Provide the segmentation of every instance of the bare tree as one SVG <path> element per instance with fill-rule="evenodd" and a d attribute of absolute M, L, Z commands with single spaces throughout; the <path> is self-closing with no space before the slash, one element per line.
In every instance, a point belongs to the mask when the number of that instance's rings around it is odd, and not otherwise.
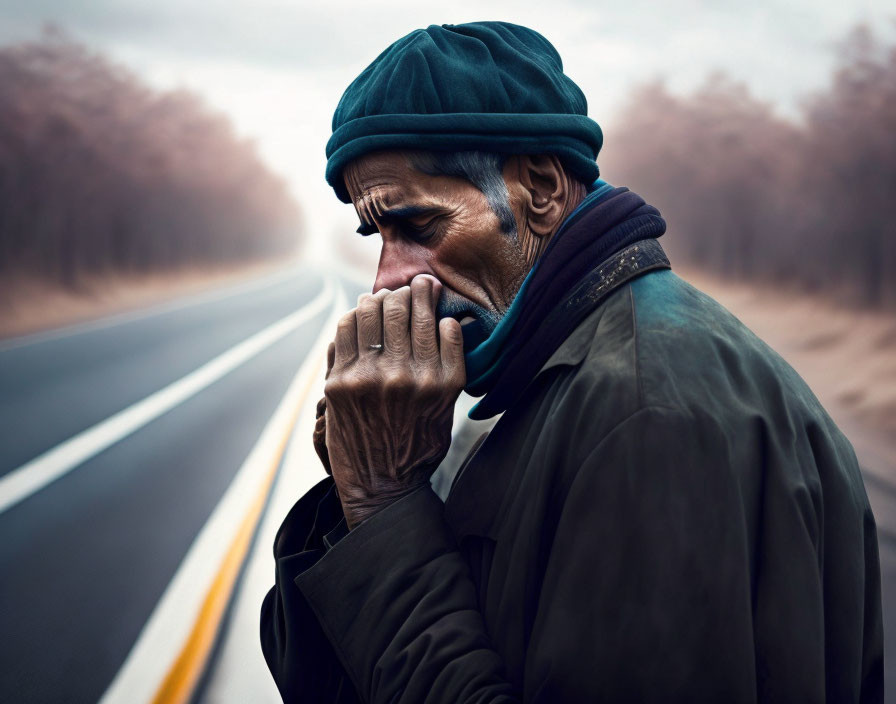
<path fill-rule="evenodd" d="M 828 90 L 803 100 L 804 120 L 795 123 L 779 117 L 771 106 L 754 98 L 745 86 L 719 73 L 711 75 L 699 90 L 687 97 L 673 96 L 659 80 L 635 89 L 616 124 L 607 130 L 607 150 L 600 163 L 608 181 L 633 187 L 662 210 L 670 225 L 669 247 L 674 256 L 725 275 L 743 278 L 784 280 L 874 306 L 896 303 L 896 224 L 896 46 L 884 48 L 867 26 L 859 26 L 841 43 L 838 66 Z"/>
<path fill-rule="evenodd" d="M 198 97 L 185 91 L 157 92 L 147 87 L 135 75 L 52 29 L 38 41 L 0 48 L 0 272 L 27 273 L 75 287 L 82 277 L 114 272 L 150 272 L 194 265 L 236 265 L 289 252 L 298 245 L 298 211 L 282 180 L 273 175 L 261 161 L 252 143 L 237 137 L 227 119 L 206 107 Z"/>

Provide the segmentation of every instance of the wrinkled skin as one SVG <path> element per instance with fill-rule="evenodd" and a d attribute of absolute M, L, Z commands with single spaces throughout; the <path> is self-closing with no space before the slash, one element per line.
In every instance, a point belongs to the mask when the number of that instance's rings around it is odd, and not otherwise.
<path fill-rule="evenodd" d="M 317 404 L 315 428 L 313 432 L 313 445 L 325 470 L 328 475 L 332 475 L 326 443 L 326 398 L 322 397 Z M 328 374 L 329 369 L 332 365 L 332 361 L 328 360 Z M 330 353 L 335 348 L 331 343 L 330 348 Z"/>
<path fill-rule="evenodd" d="M 459 322 L 447 317 L 436 328 L 435 308 L 441 285 L 432 276 L 416 276 L 410 286 L 362 297 L 358 308 L 340 319 L 333 347 L 333 362 L 325 386 L 327 456 L 349 527 L 353 527 L 383 506 L 426 483 L 447 452 L 450 443 L 454 404 L 465 383 L 462 337 Z M 369 346 L 383 344 L 383 350 L 372 350 Z"/>
<path fill-rule="evenodd" d="M 510 305 L 528 271 L 557 227 L 582 197 L 584 190 L 570 180 L 555 157 L 510 157 L 503 172 L 518 228 L 518 236 L 507 235 L 481 191 L 461 178 L 426 175 L 411 167 L 404 153 L 372 152 L 349 164 L 343 175 L 362 224 L 361 234 L 379 232 L 383 243 L 374 292 L 360 296 L 357 308 L 342 317 L 329 350 L 325 395 L 319 404 L 313 443 L 325 469 L 332 474 L 349 528 L 426 483 L 449 449 L 454 403 L 466 383 L 461 325 L 477 322 L 492 330 Z M 382 350 L 370 349 L 370 345 L 384 345 Z"/>

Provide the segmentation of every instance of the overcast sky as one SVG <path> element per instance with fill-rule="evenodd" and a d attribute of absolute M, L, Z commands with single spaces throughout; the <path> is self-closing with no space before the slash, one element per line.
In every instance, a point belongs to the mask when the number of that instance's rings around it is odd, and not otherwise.
<path fill-rule="evenodd" d="M 241 134 L 253 137 L 271 167 L 287 178 L 305 213 L 310 236 L 325 237 L 357 223 L 352 208 L 339 203 L 323 180 L 325 144 L 329 136 L 332 113 L 344 88 L 388 44 L 417 27 L 491 19 L 525 24 L 541 32 L 559 49 L 566 71 L 586 92 L 590 115 L 607 129 L 631 86 L 662 75 L 675 92 L 691 91 L 715 68 L 747 82 L 754 94 L 775 104 L 784 115 L 796 116 L 800 97 L 827 85 L 837 44 L 855 23 L 865 20 L 889 38 L 895 34 L 896 0 L 755 0 L 681 0 L 675 4 L 639 0 L 549 0 L 542 2 L 384 0 L 368 2 L 257 0 L 0 0 L 0 43 L 36 37 L 43 22 L 53 21 L 78 39 L 104 51 L 160 87 L 188 87 L 231 116 Z"/>

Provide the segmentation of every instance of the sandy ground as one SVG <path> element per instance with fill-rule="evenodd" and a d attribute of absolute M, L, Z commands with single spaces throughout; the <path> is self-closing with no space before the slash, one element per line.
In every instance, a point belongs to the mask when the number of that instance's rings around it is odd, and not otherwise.
<path fill-rule="evenodd" d="M 256 263 L 235 269 L 206 269 L 196 268 L 177 272 L 139 276 L 109 276 L 85 282 L 75 291 L 64 289 L 43 281 L 23 276 L 1 282 L 0 287 L 0 339 L 7 338 L 84 322 L 111 315 L 162 303 L 192 294 L 254 278 L 284 268 L 284 261 L 271 263 Z"/>
<path fill-rule="evenodd" d="M 830 414 L 853 443 L 860 460 L 867 468 L 896 481 L 896 312 L 865 311 L 844 307 L 806 295 L 760 286 L 728 282 L 702 273 L 687 271 L 680 275 L 724 305 L 787 360 L 808 383 Z"/>

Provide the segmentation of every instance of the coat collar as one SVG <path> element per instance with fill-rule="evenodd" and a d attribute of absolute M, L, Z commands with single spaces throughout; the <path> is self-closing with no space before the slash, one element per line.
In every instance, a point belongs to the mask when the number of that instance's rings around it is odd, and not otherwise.
<path fill-rule="evenodd" d="M 545 362 L 538 361 L 543 353 L 549 362 L 557 351 L 553 346 L 557 340 L 561 346 L 610 293 L 634 278 L 650 270 L 670 267 L 669 262 L 656 239 L 649 238 L 640 240 L 618 251 L 595 266 L 552 308 L 544 314 L 523 341 L 504 352 L 501 376 L 493 387 L 467 414 L 473 420 L 487 419 L 512 406 L 528 386 L 545 368 Z M 577 361 L 583 357 L 580 349 Z"/>
<path fill-rule="evenodd" d="M 598 307 L 566 338 L 536 374 L 535 378 L 553 368 L 561 366 L 577 366 L 583 361 L 593 343 L 595 332 L 603 313 L 603 307 Z"/>
<path fill-rule="evenodd" d="M 446 517 L 458 540 L 473 535 L 495 539 L 494 529 L 501 524 L 501 515 L 506 489 L 513 467 L 505 458 L 496 458 L 492 462 L 486 456 L 494 445 L 487 446 L 493 432 L 502 433 L 500 418 L 490 433 L 484 433 L 474 444 L 457 472 L 450 492 L 446 500 Z M 604 311 L 600 305 L 566 338 L 536 374 L 532 382 L 551 369 L 567 366 L 574 367 L 583 362 L 592 345 Z M 487 467 L 488 479 L 486 483 L 476 482 L 474 476 L 462 477 L 474 458 Z"/>
<path fill-rule="evenodd" d="M 645 240 L 631 246 L 611 257 L 599 266 L 595 276 L 587 281 L 578 297 L 601 301 L 614 290 L 622 286 L 633 278 L 651 270 L 662 268 L 669 268 L 669 264 L 656 240 Z M 536 374 L 535 378 L 551 368 L 564 365 L 575 366 L 581 363 L 593 343 L 595 331 L 603 311 L 603 307 L 598 305 L 573 331 L 561 344 Z"/>

